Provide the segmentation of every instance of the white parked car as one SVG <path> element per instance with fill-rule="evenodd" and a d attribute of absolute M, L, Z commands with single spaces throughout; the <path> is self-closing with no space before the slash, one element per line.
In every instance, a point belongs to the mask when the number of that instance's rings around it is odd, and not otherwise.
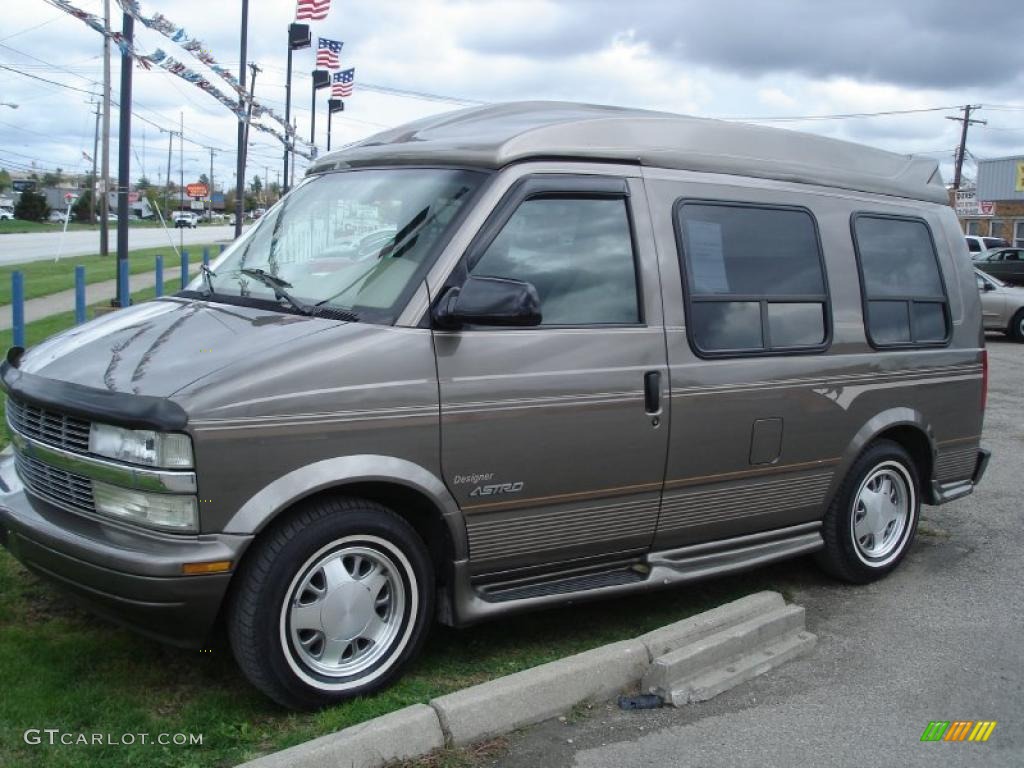
<path fill-rule="evenodd" d="M 185 211 L 186 212 L 175 212 L 172 216 L 176 228 L 196 228 L 199 223 L 199 218 L 197 214 Z"/>
<path fill-rule="evenodd" d="M 978 254 L 991 249 L 1009 247 L 1010 243 L 1003 238 L 995 237 L 970 235 L 966 235 L 965 240 L 973 259 Z"/>
<path fill-rule="evenodd" d="M 0 221 L 5 220 L 14 220 L 14 213 L 12 208 L 2 207 L 0 210 Z"/>

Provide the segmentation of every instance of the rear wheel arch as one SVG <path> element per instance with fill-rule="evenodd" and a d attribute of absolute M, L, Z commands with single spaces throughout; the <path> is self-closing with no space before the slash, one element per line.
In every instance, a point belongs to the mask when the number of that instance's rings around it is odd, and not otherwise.
<path fill-rule="evenodd" d="M 881 440 L 891 440 L 906 450 L 913 460 L 921 483 L 922 501 L 927 504 L 933 503 L 931 481 L 937 451 L 933 432 L 927 419 L 919 412 L 911 408 L 901 407 L 881 412 L 864 424 L 855 435 L 841 458 L 830 489 L 830 499 L 838 492 L 845 478 L 859 457 L 875 443 Z"/>

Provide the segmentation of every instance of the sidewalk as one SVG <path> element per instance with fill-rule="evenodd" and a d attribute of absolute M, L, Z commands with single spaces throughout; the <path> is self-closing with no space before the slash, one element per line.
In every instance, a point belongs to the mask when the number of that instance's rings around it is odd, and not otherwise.
<path fill-rule="evenodd" d="M 53 315 L 75 310 L 75 293 L 73 288 L 64 291 L 25 301 L 25 322 L 29 323 Z M 102 301 L 108 301 L 116 296 L 117 280 L 113 279 L 86 285 L 86 306 Z M 132 274 L 129 279 L 130 293 L 153 287 L 156 280 L 155 272 Z M 0 331 L 12 329 L 12 305 L 0 306 Z M 179 268 L 168 269 L 165 265 L 164 276 L 165 282 L 176 279 L 179 275 Z M 198 264 L 193 264 L 190 273 L 194 275 L 198 268 Z"/>

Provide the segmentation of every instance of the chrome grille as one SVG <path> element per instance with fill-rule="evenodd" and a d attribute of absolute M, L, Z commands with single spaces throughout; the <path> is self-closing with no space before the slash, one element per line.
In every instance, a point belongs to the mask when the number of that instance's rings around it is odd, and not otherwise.
<path fill-rule="evenodd" d="M 28 491 L 45 500 L 60 506 L 91 513 L 95 511 L 91 481 L 86 478 L 43 463 L 31 457 L 15 453 L 15 463 L 18 474 Z"/>
<path fill-rule="evenodd" d="M 7 414 L 10 425 L 18 432 L 27 437 L 49 445 L 81 453 L 88 453 L 90 425 L 89 421 L 7 398 Z"/>

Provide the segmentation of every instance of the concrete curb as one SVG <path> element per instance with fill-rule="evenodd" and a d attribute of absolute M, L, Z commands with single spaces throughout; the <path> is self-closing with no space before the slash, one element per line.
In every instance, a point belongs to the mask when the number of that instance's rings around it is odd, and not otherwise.
<path fill-rule="evenodd" d="M 436 712 L 425 704 L 416 704 L 276 753 L 244 763 L 244 768 L 364 768 L 382 766 L 394 761 L 421 756 L 444 746 L 445 741 Z"/>
<path fill-rule="evenodd" d="M 760 592 L 629 640 L 613 643 L 433 699 L 428 705 L 419 704 L 244 764 L 239 768 L 379 768 L 395 760 L 421 756 L 447 744 L 461 746 L 494 737 L 557 716 L 582 703 L 603 701 L 641 684 L 661 656 L 685 656 L 690 646 L 739 626 L 741 631 L 730 633 L 730 652 L 755 652 L 764 642 L 763 632 L 742 630 L 753 622 L 773 616 L 798 612 L 802 619 L 803 609 L 787 608 L 781 595 L 774 592 Z M 735 678 L 735 685 L 765 669 L 765 659 L 760 655 L 747 666 L 723 679 L 700 680 L 702 696 Z M 786 647 L 780 655 L 788 658 L 797 652 Z M 687 668 L 699 673 L 699 665 Z"/>
<path fill-rule="evenodd" d="M 431 700 L 430 704 L 438 713 L 443 728 L 453 744 L 464 745 L 496 736 L 524 726 L 540 722 L 567 711 L 580 702 L 605 700 L 635 684 L 649 668 L 650 660 L 647 648 L 643 643 L 635 640 L 615 643 L 519 672 Z"/>

